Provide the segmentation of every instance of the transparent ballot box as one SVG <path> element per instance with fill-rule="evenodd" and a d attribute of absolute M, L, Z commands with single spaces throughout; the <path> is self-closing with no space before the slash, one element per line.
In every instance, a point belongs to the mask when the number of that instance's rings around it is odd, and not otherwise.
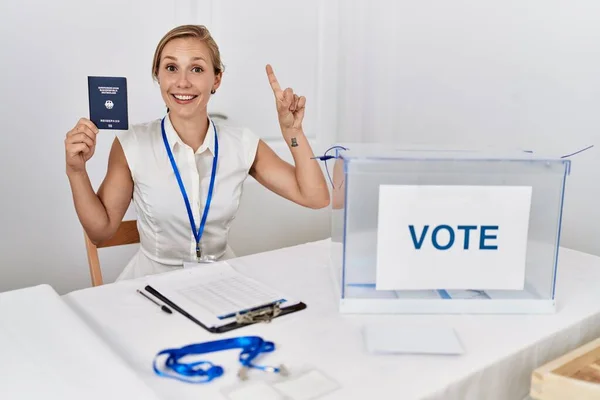
<path fill-rule="evenodd" d="M 558 157 L 546 157 L 524 151 L 395 149 L 391 146 L 376 144 L 349 144 L 335 148 L 335 156 L 328 168 L 332 176 L 332 263 L 340 299 L 340 313 L 553 313 L 555 309 L 555 291 L 565 184 L 570 171 L 570 160 Z"/>

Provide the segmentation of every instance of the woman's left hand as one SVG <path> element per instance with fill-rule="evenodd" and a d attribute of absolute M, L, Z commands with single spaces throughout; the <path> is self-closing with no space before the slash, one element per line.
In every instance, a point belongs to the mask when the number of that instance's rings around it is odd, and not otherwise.
<path fill-rule="evenodd" d="M 302 125 L 305 109 L 306 99 L 305 97 L 294 94 L 293 89 L 289 88 L 282 90 L 278 82 L 271 65 L 267 65 L 266 70 L 270 84 L 275 96 L 278 118 L 282 131 L 289 130 L 297 130 L 302 129 Z"/>

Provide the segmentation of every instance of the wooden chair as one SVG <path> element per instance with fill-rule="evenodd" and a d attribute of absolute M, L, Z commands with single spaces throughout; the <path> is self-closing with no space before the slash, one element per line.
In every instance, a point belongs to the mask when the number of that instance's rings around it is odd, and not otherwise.
<path fill-rule="evenodd" d="M 98 286 L 103 284 L 102 272 L 101 269 L 98 254 L 98 248 L 117 246 L 131 244 L 139 243 L 140 241 L 139 233 L 137 227 L 136 220 L 129 220 L 122 222 L 114 235 L 109 239 L 103 242 L 98 245 L 94 245 L 84 231 L 85 242 L 91 278 L 92 286 Z"/>

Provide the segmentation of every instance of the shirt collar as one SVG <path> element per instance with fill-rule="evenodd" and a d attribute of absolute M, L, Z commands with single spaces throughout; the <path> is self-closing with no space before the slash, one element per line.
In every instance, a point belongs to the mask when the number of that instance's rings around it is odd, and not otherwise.
<path fill-rule="evenodd" d="M 186 145 L 181 139 L 174 128 L 171 122 L 169 114 L 167 114 L 165 118 L 165 130 L 170 147 L 173 152 L 176 145 L 185 147 Z M 200 154 L 207 149 L 214 155 L 215 154 L 214 147 L 215 143 L 214 138 L 214 129 L 215 129 L 213 121 L 209 117 L 209 122 L 207 131 L 204 140 L 202 144 L 198 149 L 195 154 Z"/>

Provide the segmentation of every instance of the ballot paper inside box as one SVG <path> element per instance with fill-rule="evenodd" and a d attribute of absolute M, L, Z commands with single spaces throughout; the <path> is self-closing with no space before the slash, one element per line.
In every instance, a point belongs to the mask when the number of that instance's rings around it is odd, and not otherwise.
<path fill-rule="evenodd" d="M 565 184 L 570 171 L 570 159 L 550 157 L 519 151 L 396 148 L 378 144 L 344 144 L 338 147 L 329 169 L 332 180 L 332 264 L 340 300 L 340 311 L 344 313 L 551 313 L 555 311 L 555 291 Z"/>

